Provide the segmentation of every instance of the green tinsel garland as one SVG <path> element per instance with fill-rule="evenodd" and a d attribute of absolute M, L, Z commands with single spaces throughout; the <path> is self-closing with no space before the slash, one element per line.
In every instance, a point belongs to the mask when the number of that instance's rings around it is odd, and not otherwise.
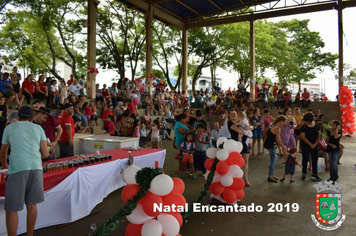
<path fill-rule="evenodd" d="M 217 163 L 220 161 L 215 157 L 214 161 L 212 165 L 211 171 L 208 176 L 206 183 L 204 185 L 204 190 L 203 190 L 195 203 L 202 203 L 203 199 L 207 194 L 207 192 L 209 189 L 211 184 L 214 177 L 215 172 Z M 183 221 L 187 220 L 193 212 L 193 205 L 191 205 L 188 210 L 188 212 L 185 212 L 181 214 L 183 218 Z"/>
<path fill-rule="evenodd" d="M 139 192 L 134 196 L 132 200 L 130 200 L 113 216 L 104 223 L 94 234 L 96 236 L 104 236 L 109 234 L 115 230 L 119 225 L 119 220 L 123 217 L 131 214 L 136 207 L 138 202 L 147 194 L 150 188 L 151 182 L 156 176 L 162 174 L 162 168 L 153 169 L 146 167 L 137 172 L 136 179 L 137 184 L 141 186 Z M 87 234 L 89 236 L 92 234 Z"/>

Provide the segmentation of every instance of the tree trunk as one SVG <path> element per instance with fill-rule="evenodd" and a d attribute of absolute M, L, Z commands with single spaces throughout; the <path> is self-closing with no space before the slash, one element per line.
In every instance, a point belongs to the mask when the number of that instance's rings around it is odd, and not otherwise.
<path fill-rule="evenodd" d="M 298 84 L 298 90 L 299 88 L 298 92 L 299 92 L 303 91 L 301 89 L 301 81 L 299 79 Z"/>

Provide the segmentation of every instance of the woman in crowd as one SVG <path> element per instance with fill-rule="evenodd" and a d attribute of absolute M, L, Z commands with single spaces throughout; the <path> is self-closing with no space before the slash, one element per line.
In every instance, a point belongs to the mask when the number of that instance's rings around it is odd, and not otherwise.
<path fill-rule="evenodd" d="M 315 121 L 313 113 L 306 113 L 303 117 L 304 122 L 305 122 L 302 126 L 300 130 L 300 139 L 301 137 L 300 146 L 303 158 L 302 163 L 303 168 L 302 171 L 303 173 L 302 180 L 306 180 L 307 168 L 307 164 L 309 159 L 309 155 L 311 155 L 312 161 L 312 170 L 313 174 L 311 179 L 317 181 L 323 180 L 318 176 L 317 169 L 317 165 L 319 153 L 319 148 L 318 144 L 321 136 L 320 127 Z"/>
<path fill-rule="evenodd" d="M 181 145 L 183 142 L 186 135 L 194 132 L 196 130 L 193 126 L 190 130 L 186 125 L 188 121 L 188 118 L 186 114 L 182 113 L 182 114 L 176 116 L 176 121 L 177 121 L 174 127 L 175 140 L 174 141 L 175 148 L 178 150 L 178 154 L 180 153 Z M 182 169 L 182 160 L 179 160 L 179 171 L 183 170 Z"/>
<path fill-rule="evenodd" d="M 282 142 L 287 148 L 291 148 L 296 147 L 296 143 L 294 135 L 294 129 L 296 126 L 295 118 L 292 115 L 291 109 L 289 108 L 285 108 L 284 113 L 284 114 L 287 118 L 287 121 L 283 127 L 281 132 L 281 136 Z M 284 152 L 285 161 L 287 161 L 288 153 L 289 152 Z"/>
<path fill-rule="evenodd" d="M 229 113 L 228 109 L 226 107 L 222 107 L 221 110 L 222 114 L 219 117 L 219 125 L 221 128 L 221 136 L 230 139 L 231 137 L 231 136 L 228 125 L 228 121 L 229 117 L 228 118 Z"/>
<path fill-rule="evenodd" d="M 250 184 L 248 180 L 248 168 L 249 154 L 250 152 L 249 147 L 246 143 L 248 136 L 244 135 L 244 134 L 243 130 L 238 127 L 235 123 L 239 122 L 238 121 L 237 111 L 233 110 L 231 111 L 230 112 L 230 119 L 228 122 L 228 128 L 230 132 L 232 140 L 238 141 L 238 136 L 240 135 L 238 134 L 243 135 L 242 140 L 243 150 L 242 148 L 241 154 L 245 161 L 245 165 L 242 168 L 244 174 L 243 178 L 245 182 L 245 186 L 250 186 Z"/>
<path fill-rule="evenodd" d="M 277 162 L 277 149 L 276 151 L 277 145 L 278 145 L 282 147 L 283 151 L 287 152 L 287 148 L 284 145 L 281 140 L 281 131 L 283 127 L 287 121 L 286 117 L 282 115 L 276 118 L 270 127 L 264 139 L 264 145 L 266 149 L 268 149 L 270 156 L 269 175 L 267 179 L 268 182 L 274 182 L 276 183 L 278 179 L 274 176 L 274 169 Z"/>
<path fill-rule="evenodd" d="M 35 92 L 36 82 L 33 76 L 33 74 L 29 74 L 26 78 L 22 84 L 22 93 L 26 98 L 27 105 L 30 106 L 31 102 L 31 100 L 33 97 L 33 93 Z"/>
<path fill-rule="evenodd" d="M 338 162 L 340 154 L 340 141 L 342 134 L 341 129 L 341 125 L 340 121 L 336 120 L 332 120 L 334 121 L 331 121 L 331 129 L 327 133 L 326 141 L 327 145 L 327 150 L 330 162 L 330 176 L 329 181 L 336 181 L 338 178 Z"/>
<path fill-rule="evenodd" d="M 148 126 L 152 123 L 152 119 L 150 114 L 149 113 L 148 108 L 147 110 L 146 108 L 145 113 L 142 117 L 142 123 L 146 125 L 147 126 Z"/>
<path fill-rule="evenodd" d="M 36 83 L 35 92 L 33 93 L 33 97 L 42 101 L 43 100 L 47 97 L 48 97 L 48 87 L 46 82 L 45 81 L 45 77 L 44 75 L 40 75 L 38 81 Z"/>

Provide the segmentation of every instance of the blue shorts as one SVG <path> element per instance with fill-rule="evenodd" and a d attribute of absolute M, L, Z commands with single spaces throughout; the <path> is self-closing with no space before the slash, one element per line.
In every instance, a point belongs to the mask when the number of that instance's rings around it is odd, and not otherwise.
<path fill-rule="evenodd" d="M 253 132 L 253 140 L 260 139 L 262 138 L 262 131 L 257 129 L 255 129 L 251 132 Z"/>

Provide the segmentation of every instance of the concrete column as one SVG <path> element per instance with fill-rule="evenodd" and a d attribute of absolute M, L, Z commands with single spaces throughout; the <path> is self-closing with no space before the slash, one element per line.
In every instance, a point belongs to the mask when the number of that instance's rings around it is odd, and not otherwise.
<path fill-rule="evenodd" d="M 255 26 L 254 21 L 252 18 L 250 21 L 250 89 L 251 101 L 255 101 Z"/>
<path fill-rule="evenodd" d="M 91 74 L 90 72 L 90 68 L 96 68 L 96 28 L 97 8 L 97 4 L 95 0 L 88 0 L 88 18 L 87 23 L 88 21 L 87 42 L 88 40 L 87 47 L 87 83 L 86 81 L 87 89 L 87 97 L 90 98 L 95 98 L 96 96 L 95 83 L 96 85 L 96 73 Z"/>
<path fill-rule="evenodd" d="M 341 77 L 343 77 L 343 16 L 342 0 L 338 0 L 339 5 L 338 12 L 338 33 L 339 51 L 339 66 L 338 70 L 339 74 L 339 86 L 343 86 L 343 82 L 341 81 Z"/>
<path fill-rule="evenodd" d="M 181 89 L 182 93 L 184 90 L 187 94 L 187 87 L 188 69 L 188 56 L 187 52 L 188 46 L 188 30 L 184 29 L 182 31 L 182 91 Z"/>
<path fill-rule="evenodd" d="M 149 8 L 145 16 L 146 39 L 146 84 L 148 79 L 149 85 L 149 93 L 151 96 L 152 92 L 152 84 L 153 77 L 151 76 L 152 74 L 152 57 L 153 53 L 152 44 L 153 39 L 152 38 L 152 27 L 153 13 L 152 6 L 153 5 L 149 4 Z"/>

